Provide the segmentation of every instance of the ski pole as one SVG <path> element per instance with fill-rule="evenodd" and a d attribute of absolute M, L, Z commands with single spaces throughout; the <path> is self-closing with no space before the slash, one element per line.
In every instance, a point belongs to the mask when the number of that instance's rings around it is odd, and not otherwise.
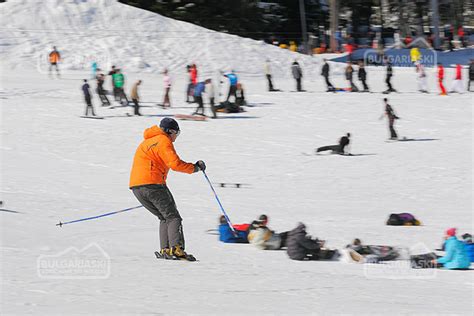
<path fill-rule="evenodd" d="M 213 187 L 211 182 L 208 177 L 205 171 L 203 169 L 202 171 L 210 187 L 213 192 L 215 197 L 226 220 L 228 224 L 234 235 L 235 236 L 237 236 L 237 234 L 230 220 L 221 203 L 216 192 Z"/>
<path fill-rule="evenodd" d="M 117 211 L 110 212 L 95 216 L 84 218 L 79 219 L 66 222 L 64 222 L 64 223 L 60 221 L 56 226 L 62 227 L 63 225 L 75 223 L 85 221 L 99 218 L 108 216 L 119 213 L 128 211 L 139 208 L 144 207 L 141 205 L 139 206 L 133 207 L 124 209 Z"/>

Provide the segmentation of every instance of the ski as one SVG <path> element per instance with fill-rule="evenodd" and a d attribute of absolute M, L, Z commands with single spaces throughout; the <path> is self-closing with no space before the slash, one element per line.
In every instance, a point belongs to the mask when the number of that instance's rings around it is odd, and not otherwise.
<path fill-rule="evenodd" d="M 249 187 L 250 185 L 251 184 L 237 183 L 225 183 L 219 182 L 217 183 L 213 183 L 220 187 L 225 188 L 229 188 L 233 187 L 234 188 L 238 188 Z"/>
<path fill-rule="evenodd" d="M 179 114 L 175 114 L 174 117 L 180 120 L 184 120 L 201 121 L 205 121 L 207 120 L 207 116 L 201 115 L 191 115 Z"/>
<path fill-rule="evenodd" d="M 84 118 L 95 119 L 104 119 L 104 117 L 96 116 L 80 116 L 80 118 Z"/>

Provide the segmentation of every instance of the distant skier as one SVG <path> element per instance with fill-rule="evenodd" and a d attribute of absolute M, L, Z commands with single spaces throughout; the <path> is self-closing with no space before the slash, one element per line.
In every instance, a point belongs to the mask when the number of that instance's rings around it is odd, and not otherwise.
<path fill-rule="evenodd" d="M 176 171 L 190 174 L 207 169 L 205 164 L 201 159 L 194 164 L 182 161 L 177 154 L 173 145 L 180 133 L 179 125 L 174 119 L 167 117 L 161 120 L 160 127 L 154 126 L 145 130 L 144 139 L 137 149 L 134 158 L 130 176 L 130 182 L 129 186 L 135 196 L 142 205 L 160 220 L 160 226 L 159 230 L 161 250 L 156 253 L 158 257 L 166 259 L 196 260 L 193 256 L 185 252 L 185 243 L 182 225 L 182 220 L 173 197 L 166 184 L 167 175 L 170 169 Z"/>
<path fill-rule="evenodd" d="M 452 83 L 450 91 L 452 93 L 456 92 L 459 93 L 463 93 L 462 73 L 462 66 L 459 64 L 457 64 L 455 70 L 455 78 L 453 82 Z"/>
<path fill-rule="evenodd" d="M 440 95 L 445 96 L 447 95 L 446 90 L 443 83 L 444 77 L 444 68 L 442 64 L 440 63 L 438 63 L 438 80 L 440 91 Z"/>
<path fill-rule="evenodd" d="M 269 58 L 268 60 L 267 58 L 264 64 L 264 70 L 266 77 L 268 81 L 268 91 L 272 92 L 275 91 L 279 91 L 279 90 L 274 88 L 272 80 L 272 76 L 271 65 Z"/>
<path fill-rule="evenodd" d="M 61 60 L 61 56 L 57 49 L 56 50 L 56 46 L 53 46 L 53 51 L 50 52 L 49 57 L 49 64 L 50 62 L 49 70 L 49 74 L 50 78 L 52 76 L 51 73 L 53 67 L 54 67 L 56 71 L 57 77 L 61 77 L 60 76 L 58 65 Z"/>
<path fill-rule="evenodd" d="M 428 93 L 427 86 L 427 77 L 425 69 L 423 65 L 420 61 L 418 61 L 415 63 L 416 67 L 417 77 L 418 86 L 418 90 L 423 93 Z"/>
<path fill-rule="evenodd" d="M 469 77 L 467 91 L 469 92 L 471 91 L 470 86 L 471 88 L 471 82 L 473 82 L 474 80 L 474 59 L 472 59 L 470 60 L 469 69 Z"/>
<path fill-rule="evenodd" d="M 213 115 L 212 117 L 213 119 L 217 118 L 217 110 L 215 104 L 215 97 L 214 86 L 211 79 L 208 79 L 208 81 L 206 81 L 205 88 L 205 92 L 209 101 L 210 107 Z"/>
<path fill-rule="evenodd" d="M 98 72 L 98 67 L 97 62 L 93 61 L 91 64 L 91 79 L 92 79 L 96 78 L 97 70 Z"/>
<path fill-rule="evenodd" d="M 335 88 L 334 87 L 329 80 L 330 71 L 330 67 L 327 61 L 327 59 L 324 59 L 324 64 L 321 71 L 321 75 L 325 78 L 326 85 L 327 87 L 327 91 L 325 92 L 335 92 Z"/>
<path fill-rule="evenodd" d="M 90 108 L 92 115 L 92 116 L 96 116 L 94 112 L 94 109 L 92 104 L 90 91 L 90 87 L 88 83 L 87 79 L 84 79 L 84 83 L 81 88 L 84 94 L 85 101 L 86 103 L 85 116 L 88 116 L 89 110 Z"/>
<path fill-rule="evenodd" d="M 345 76 L 347 81 L 348 79 L 350 86 L 350 91 L 353 92 L 358 92 L 359 90 L 353 81 L 353 74 L 354 70 L 350 61 L 348 61 L 347 64 L 345 71 Z"/>
<path fill-rule="evenodd" d="M 395 140 L 399 138 L 394 128 L 394 124 L 396 119 L 400 119 L 399 118 L 395 113 L 392 107 L 388 104 L 388 100 L 389 99 L 385 98 L 383 99 L 385 106 L 385 111 L 380 118 L 381 119 L 385 116 L 387 116 L 389 125 L 390 137 L 391 140 Z"/>
<path fill-rule="evenodd" d="M 387 89 L 384 93 L 396 92 L 396 90 L 392 87 L 391 80 L 393 76 L 393 69 L 392 64 L 389 58 L 385 57 L 384 56 L 384 60 L 386 64 L 386 79 Z"/>
<path fill-rule="evenodd" d="M 197 104 L 198 102 L 198 106 L 193 114 L 194 115 L 199 114 L 204 116 L 204 108 L 202 95 L 205 91 L 206 84 L 210 82 L 210 79 L 205 80 L 207 81 L 197 83 L 194 88 L 194 99 Z M 202 111 L 201 112 L 201 113 L 198 112 Z"/>
<path fill-rule="evenodd" d="M 118 97 L 117 89 L 115 85 L 115 83 L 113 77 L 117 70 L 115 66 L 113 65 L 111 68 L 111 69 L 108 74 L 110 76 L 111 76 L 112 91 L 114 96 L 115 101 L 117 101 Z"/>
<path fill-rule="evenodd" d="M 138 80 L 132 87 L 131 91 L 130 96 L 134 105 L 134 115 L 141 116 L 141 115 L 139 111 L 139 100 L 138 87 L 141 85 L 142 81 L 143 80 Z"/>
<path fill-rule="evenodd" d="M 186 102 L 189 103 L 195 102 L 193 99 L 193 90 L 195 86 L 197 83 L 198 74 L 197 67 L 195 64 L 193 64 L 187 67 L 187 68 L 189 76 L 189 82 L 187 88 L 187 93 Z"/>
<path fill-rule="evenodd" d="M 364 90 L 362 91 L 365 92 L 369 92 L 369 88 L 366 82 L 367 78 L 367 73 L 365 69 L 364 63 L 361 59 L 359 62 L 358 77 L 358 79 L 362 82 Z"/>
<path fill-rule="evenodd" d="M 235 100 L 236 105 L 240 106 L 244 106 L 246 105 L 244 89 L 242 84 L 240 83 L 237 84 L 236 93 L 236 102 Z"/>
<path fill-rule="evenodd" d="M 350 143 L 350 133 L 347 133 L 346 135 L 340 138 L 339 143 L 338 145 L 334 145 L 319 147 L 316 151 L 317 153 L 331 150 L 333 154 L 350 155 L 349 151 L 345 149 Z"/>
<path fill-rule="evenodd" d="M 299 92 L 303 91 L 302 86 L 302 76 L 303 78 L 302 70 L 297 60 L 294 60 L 293 65 L 292 63 L 291 69 L 293 77 L 296 81 L 296 87 L 298 92 Z"/>
<path fill-rule="evenodd" d="M 166 68 L 164 71 L 164 76 L 163 81 L 165 90 L 164 94 L 164 98 L 162 106 L 165 107 L 171 107 L 170 98 L 170 90 L 172 85 L 172 81 L 168 71 Z"/>
<path fill-rule="evenodd" d="M 105 75 L 101 73 L 96 76 L 97 84 L 97 94 L 98 94 L 102 104 L 102 106 L 105 106 L 110 105 L 110 102 L 107 97 L 106 94 L 107 93 L 103 86 L 105 81 Z"/>
<path fill-rule="evenodd" d="M 124 76 L 120 69 L 117 69 L 113 75 L 112 74 L 113 83 L 115 87 L 117 94 L 115 100 L 122 104 L 122 98 L 123 100 L 124 98 L 125 102 L 126 103 L 122 105 L 124 105 L 128 106 L 128 100 L 124 90 L 125 77 Z"/>
<path fill-rule="evenodd" d="M 226 100 L 226 102 L 229 102 L 230 97 L 233 96 L 234 98 L 234 103 L 237 98 L 236 94 L 238 81 L 238 78 L 234 70 L 233 70 L 229 73 L 224 75 L 229 81 L 229 89 L 228 94 Z"/>

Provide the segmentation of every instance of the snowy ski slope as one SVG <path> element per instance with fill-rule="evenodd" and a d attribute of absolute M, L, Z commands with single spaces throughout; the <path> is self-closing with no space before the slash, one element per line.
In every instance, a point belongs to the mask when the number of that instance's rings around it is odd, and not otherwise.
<path fill-rule="evenodd" d="M 127 186 L 134 152 L 144 129 L 158 123 L 162 116 L 192 113 L 194 105 L 184 103 L 185 77 L 181 74 L 191 51 L 203 72 L 231 65 L 239 70 L 251 106 L 245 112 L 203 122 L 180 121 L 182 132 L 175 145 L 179 154 L 186 161 L 206 160 L 211 181 L 249 183 L 249 189 L 215 188 L 234 223 L 248 222 L 265 212 L 270 218 L 270 227 L 278 231 L 293 229 L 300 220 L 306 224 L 311 235 L 327 240 L 327 246 L 341 249 L 356 237 L 369 244 L 386 244 L 419 250 L 439 248 L 445 228 L 456 227 L 460 233 L 473 231 L 472 196 L 472 94 L 437 96 L 434 74 L 429 70 L 431 95 L 417 93 L 414 69 L 396 69 L 393 84 L 401 93 L 387 95 L 400 118 L 396 127 L 400 134 L 419 141 L 387 143 L 387 122 L 378 120 L 383 110 L 384 71 L 380 69 L 368 68 L 368 84 L 375 93 L 325 93 L 324 81 L 318 74 L 320 58 L 301 58 L 305 67 L 304 93 L 294 93 L 294 82 L 287 78 L 293 54 L 246 39 L 205 31 L 213 39 L 223 37 L 233 40 L 212 41 L 213 50 L 206 56 L 207 47 L 194 46 L 195 36 L 184 41 L 162 39 L 158 33 L 147 37 L 123 36 L 126 43 L 113 51 L 127 75 L 127 93 L 135 80 L 142 79 L 142 117 L 127 117 L 133 108 L 104 109 L 93 102 L 103 120 L 81 119 L 84 109 L 80 85 L 90 72 L 70 60 L 88 51 L 97 54 L 112 47 L 121 37 L 107 32 L 106 25 L 115 28 L 131 25 L 137 30 L 188 29 L 196 36 L 203 29 L 109 1 L 22 1 L 0 4 L 2 16 L 12 16 L 1 31 L 2 54 L 0 150 L 1 167 L 0 254 L 0 311 L 2 315 L 150 314 L 207 315 L 388 314 L 471 315 L 473 311 L 473 271 L 417 271 L 398 266 L 368 266 L 341 262 L 297 262 L 289 260 L 284 251 L 260 251 L 249 245 L 222 244 L 205 230 L 217 227 L 219 208 L 202 174 L 170 173 L 168 183 L 182 215 L 187 249 L 201 261 L 195 263 L 157 261 L 152 253 L 158 248 L 158 221 L 144 208 L 58 228 L 56 223 L 139 205 Z M 347 131 L 353 133 L 352 153 L 365 155 L 351 157 L 306 155 L 319 146 L 332 144 Z M 55 43 L 65 57 L 62 79 L 49 79 L 39 58 Z M 154 105 L 163 98 L 161 67 L 173 68 L 172 108 L 166 111 Z M 412 212 L 425 224 L 419 227 L 390 227 L 383 224 L 392 212 Z M 285 92 L 268 93 L 261 65 L 266 55 L 276 62 L 275 86 Z M 82 264 L 72 259 L 88 256 L 103 260 L 93 270 L 77 270 Z M 333 83 L 346 87 L 339 65 L 333 64 Z M 136 56 L 151 66 L 143 69 L 130 66 Z M 69 30 L 58 37 L 46 30 Z M 449 68 L 446 79 L 448 87 L 454 74 Z M 76 270 L 64 270 L 62 258 Z M 102 32 L 100 47 L 92 36 Z M 60 272 L 68 278 L 56 278 Z"/>

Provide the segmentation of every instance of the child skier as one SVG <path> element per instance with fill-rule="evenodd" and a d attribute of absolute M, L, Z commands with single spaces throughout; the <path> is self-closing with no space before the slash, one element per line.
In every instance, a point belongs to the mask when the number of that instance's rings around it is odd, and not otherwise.
<path fill-rule="evenodd" d="M 423 93 L 428 93 L 427 86 L 427 77 L 425 69 L 421 62 L 417 61 L 415 64 L 416 66 L 417 80 L 418 86 L 418 90 Z"/>
<path fill-rule="evenodd" d="M 441 90 L 440 95 L 445 96 L 447 95 L 446 90 L 443 84 L 444 76 L 444 68 L 442 64 L 440 63 L 438 63 L 438 81 L 440 89 Z"/>
<path fill-rule="evenodd" d="M 388 118 L 389 127 L 390 135 L 390 140 L 397 140 L 398 136 L 394 128 L 394 123 L 396 119 L 400 119 L 395 113 L 392 107 L 388 104 L 388 100 L 389 99 L 385 98 L 383 99 L 385 106 L 385 111 L 380 118 L 382 120 L 383 116 L 387 116 Z"/>
<path fill-rule="evenodd" d="M 170 96 L 169 96 L 172 83 L 171 78 L 169 74 L 167 69 L 165 69 L 164 72 L 164 76 L 163 81 L 165 90 L 164 94 L 164 98 L 162 106 L 165 107 L 171 107 L 170 98 Z"/>
<path fill-rule="evenodd" d="M 89 110 L 90 108 L 92 115 L 92 116 L 96 116 L 94 112 L 94 109 L 92 104 L 90 91 L 90 87 L 88 83 L 87 79 L 84 79 L 84 83 L 81 88 L 84 94 L 84 96 L 86 104 L 85 116 L 88 116 Z"/>
<path fill-rule="evenodd" d="M 450 91 L 452 93 L 454 92 L 463 93 L 462 74 L 462 66 L 459 64 L 456 65 L 455 74 L 455 78 L 453 82 L 452 83 Z"/>
<path fill-rule="evenodd" d="M 57 51 L 56 46 L 53 46 L 53 51 L 50 52 L 49 57 L 50 66 L 49 67 L 49 74 L 50 78 L 52 76 L 51 73 L 53 67 L 55 68 L 57 75 L 58 79 L 60 76 L 58 65 L 61 59 L 60 53 Z"/>

